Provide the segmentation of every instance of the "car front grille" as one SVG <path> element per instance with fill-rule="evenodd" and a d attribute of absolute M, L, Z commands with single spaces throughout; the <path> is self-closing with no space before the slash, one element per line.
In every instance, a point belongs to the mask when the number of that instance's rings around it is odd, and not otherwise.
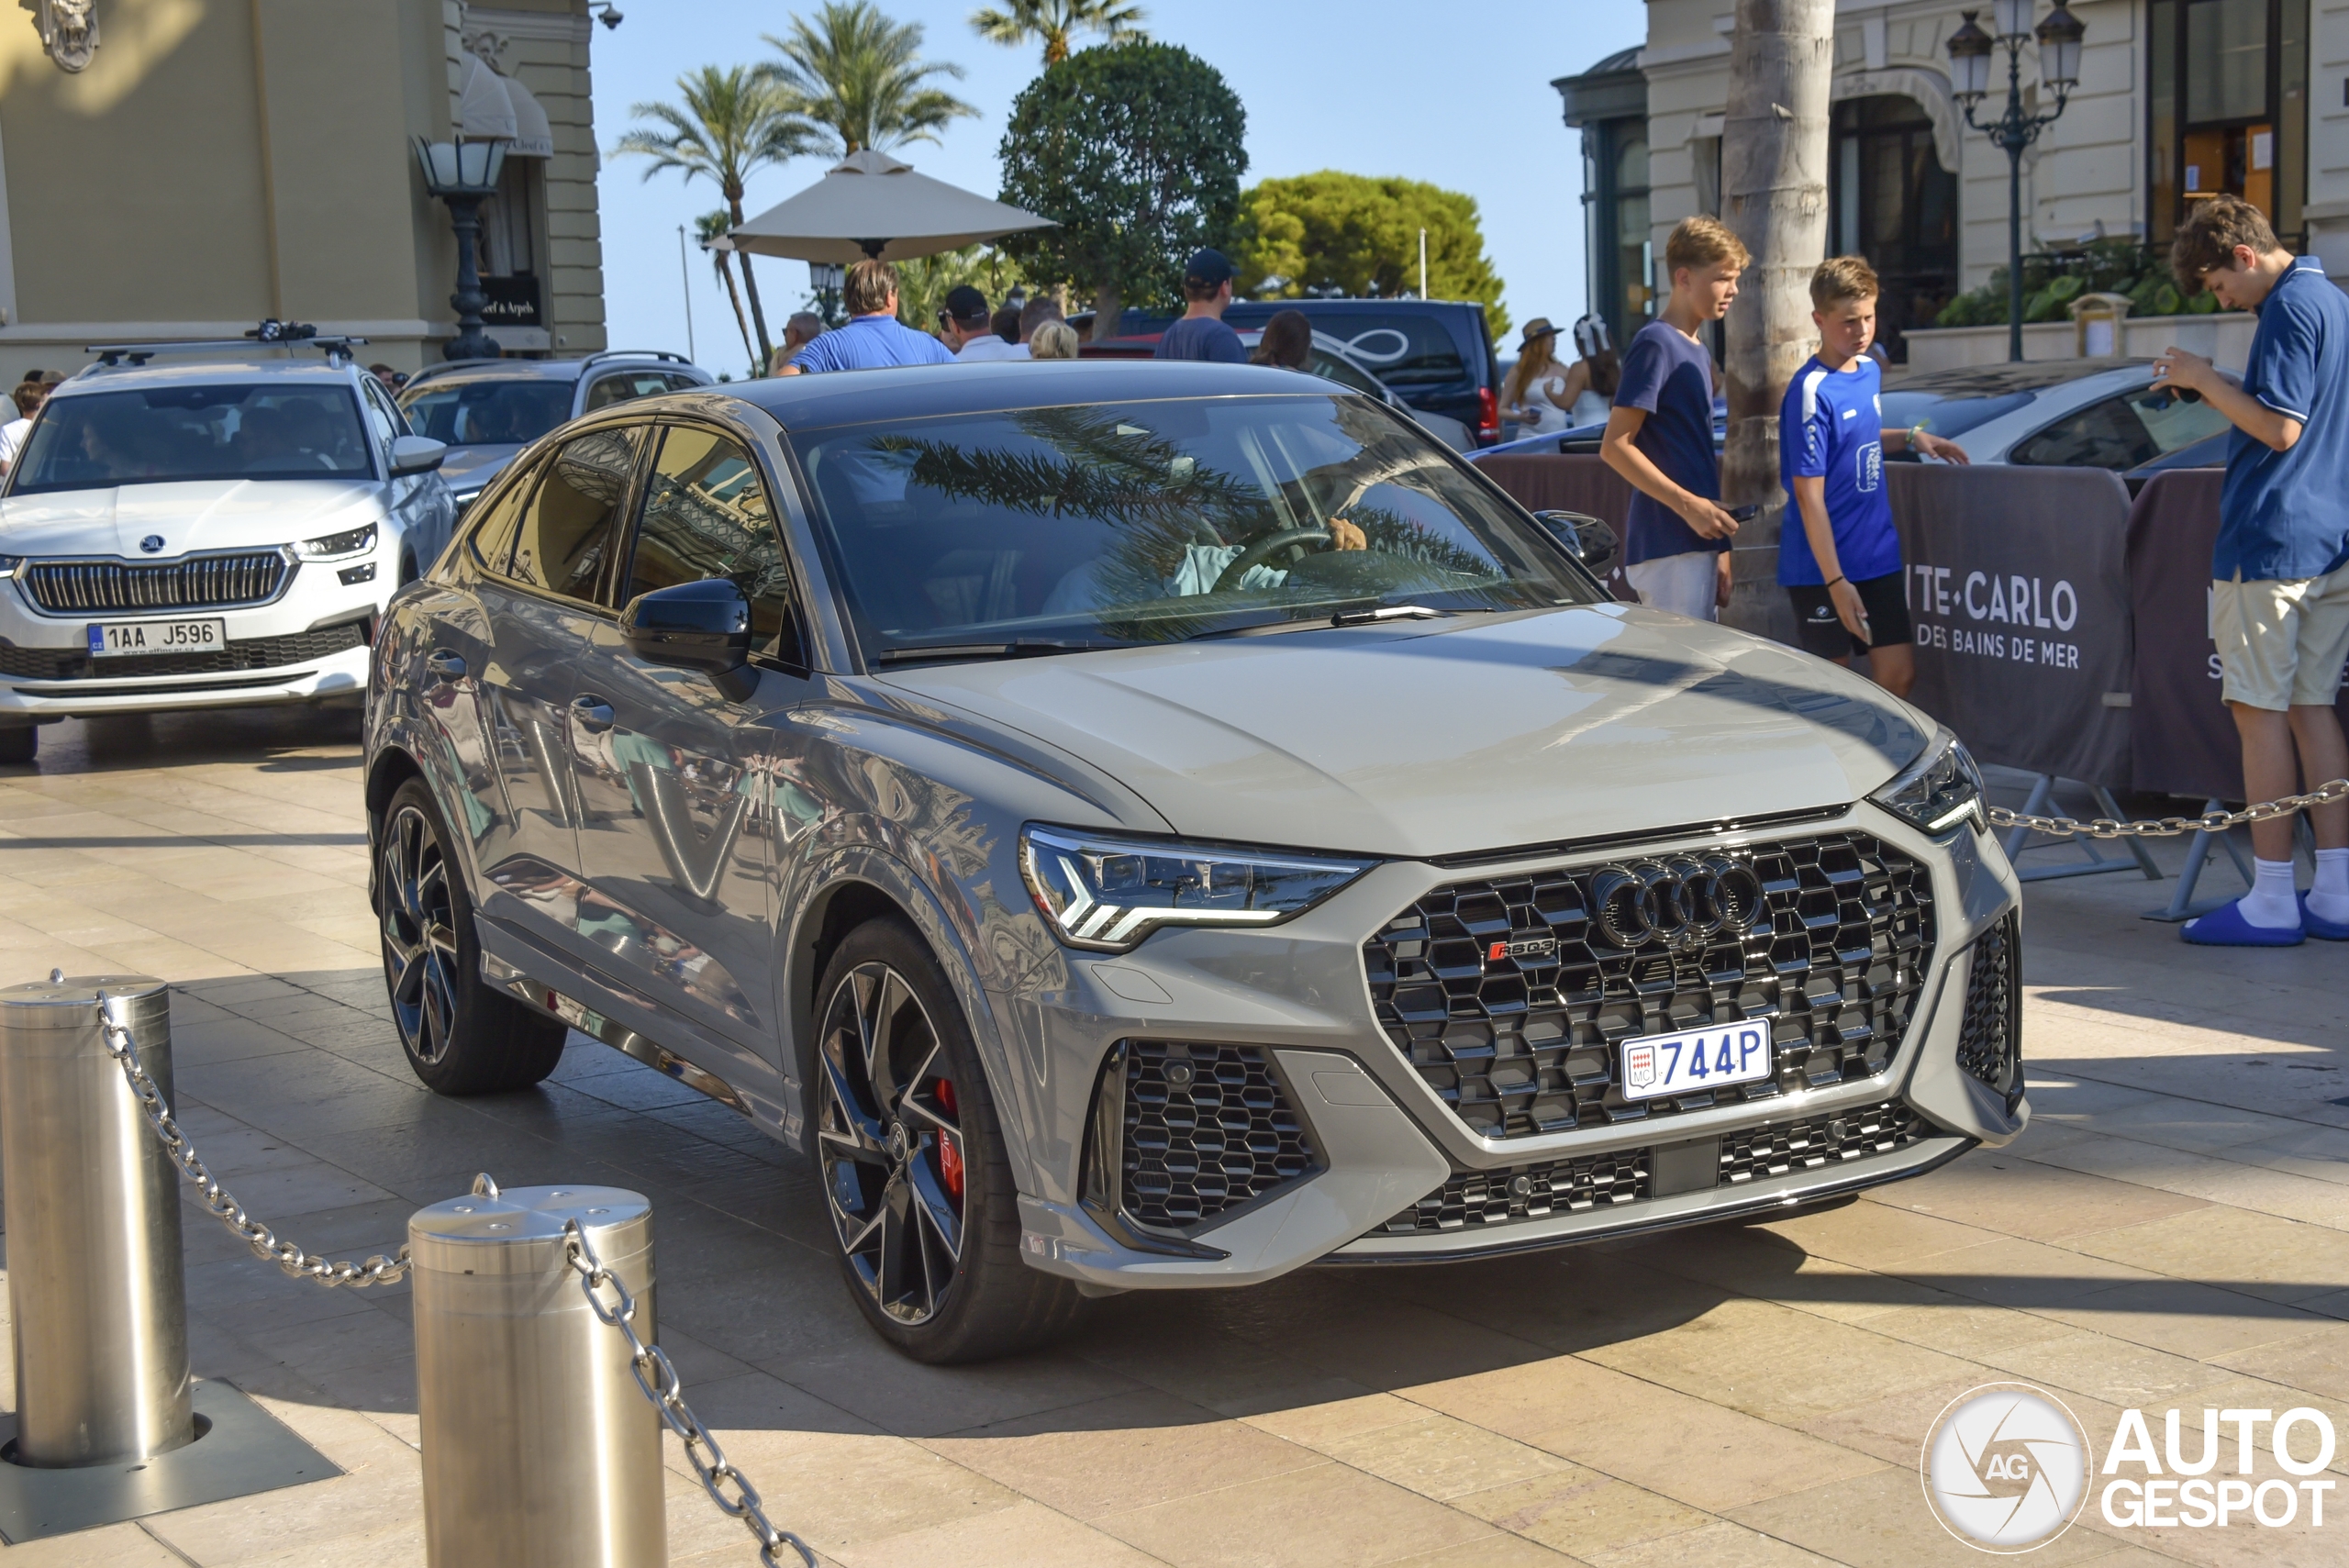
<path fill-rule="evenodd" d="M 2019 927 L 2016 916 L 2010 913 L 1979 938 L 1969 967 L 1957 1062 L 1965 1072 L 2006 1098 L 2009 1115 L 2020 1101 L 2024 1087 L 2020 1033 Z"/>
<path fill-rule="evenodd" d="M 1256 1047 L 1139 1041 L 1130 1044 L 1123 1062 L 1121 1207 L 1126 1217 L 1144 1226 L 1174 1230 L 1189 1228 L 1321 1169 L 1321 1162 L 1264 1049 Z"/>
<path fill-rule="evenodd" d="M 134 678 L 227 673 L 283 668 L 366 645 L 366 628 L 363 622 L 351 622 L 279 637 L 231 640 L 220 649 L 188 654 L 126 655 L 94 660 L 80 651 L 0 647 L 0 676 L 45 681 Z"/>
<path fill-rule="evenodd" d="M 1925 865 L 1868 834 L 1851 832 L 1687 854 L 1626 856 L 1618 862 L 1444 885 L 1423 896 L 1364 945 L 1366 974 L 1382 1029 L 1471 1133 L 1492 1139 L 1521 1138 L 1750 1102 L 1882 1073 L 1910 1021 L 1933 947 L 1931 877 Z M 1755 1018 L 1770 1019 L 1776 1059 L 1772 1078 L 1667 1099 L 1628 1100 L 1618 1084 L 1617 1052 L 1625 1040 Z M 1598 917 L 1610 889 L 1657 871 L 1696 873 L 1701 859 L 1718 874 L 1741 867 L 1760 892 L 1746 929 L 1641 937 L 1622 946 Z"/>
<path fill-rule="evenodd" d="M 1632 1206 L 1652 1198 L 1653 1150 L 1637 1148 L 1587 1157 L 1483 1172 L 1455 1171 L 1451 1178 L 1411 1207 L 1393 1217 L 1373 1235 L 1419 1235 L 1515 1225 L 1556 1216 Z M 1897 1098 L 1850 1111 L 1831 1113 L 1724 1134 L 1719 1140 L 1714 1189 L 1895 1153 L 1933 1134 L 1932 1129 Z"/>
<path fill-rule="evenodd" d="M 28 595 L 39 608 L 51 613 L 228 607 L 266 602 L 279 592 L 289 568 L 285 557 L 275 550 L 192 558 L 165 564 L 112 561 L 44 562 L 28 564 L 20 573 Z"/>

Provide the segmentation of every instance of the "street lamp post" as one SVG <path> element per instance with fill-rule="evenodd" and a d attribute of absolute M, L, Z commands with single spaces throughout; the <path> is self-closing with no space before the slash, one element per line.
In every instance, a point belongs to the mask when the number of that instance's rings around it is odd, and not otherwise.
<path fill-rule="evenodd" d="M 485 331 L 482 312 L 486 302 L 476 261 L 480 205 L 495 192 L 507 150 L 503 141 L 428 142 L 418 137 L 413 143 L 429 194 L 446 202 L 459 246 L 457 288 L 450 302 L 458 314 L 458 333 L 444 348 L 444 358 L 453 361 L 500 357 L 501 348 Z"/>
<path fill-rule="evenodd" d="M 1946 43 L 1952 65 L 1953 92 L 1969 127 L 1985 133 L 2008 154 L 2009 164 L 2009 324 L 2010 361 L 2022 361 L 2021 161 L 2023 151 L 2063 113 L 2070 92 L 2077 83 L 2084 27 L 2059 0 L 2051 14 L 2033 29 L 2031 26 L 2036 0 L 1993 0 L 1995 37 L 1976 24 L 1977 11 L 1962 12 L 1962 24 Z M 2035 115 L 2025 111 L 2020 72 L 2021 50 L 2034 35 L 2040 46 L 2040 82 L 2054 95 L 2054 108 Z M 1976 118 L 1976 110 L 1988 91 L 1993 52 L 2003 48 L 2008 61 L 2008 90 L 2004 110 L 1987 125 Z"/>

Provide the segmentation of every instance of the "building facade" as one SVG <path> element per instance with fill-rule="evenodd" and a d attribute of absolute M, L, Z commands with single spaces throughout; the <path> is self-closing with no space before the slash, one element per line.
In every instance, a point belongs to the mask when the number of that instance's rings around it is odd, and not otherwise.
<path fill-rule="evenodd" d="M 2087 27 L 2078 83 L 2063 113 L 2021 160 L 2025 252 L 2067 250 L 2092 239 L 2129 236 L 2163 247 L 2191 204 L 2225 190 L 2260 204 L 2289 245 L 2321 255 L 2334 277 L 2349 281 L 2349 0 L 2073 0 L 2069 9 Z M 1955 293 L 1981 286 L 2008 258 L 2008 159 L 1984 136 L 1967 128 L 1951 93 L 1947 40 L 1968 12 L 1988 26 L 1989 0 L 1840 1 L 1833 65 L 1829 248 L 1865 255 L 1887 282 L 1881 309 L 1887 347 L 1898 357 L 1905 331 L 1925 327 Z M 1649 0 L 1645 47 L 1554 83 L 1590 161 L 1638 143 L 1639 186 L 1586 180 L 1591 234 L 1608 236 L 1609 266 L 1593 258 L 1591 308 L 1609 317 L 1620 339 L 1654 309 L 1663 238 L 1685 216 L 1720 210 L 1720 149 L 1733 25 L 1729 0 Z M 2025 49 L 2022 78 L 2030 103 L 2039 103 L 2036 46 Z M 2004 104 L 2004 52 L 1996 56 L 1987 114 Z M 1642 103 L 1627 111 L 1626 75 L 1637 75 Z M 1632 235 L 1645 229 L 1640 268 L 1632 266 Z"/>
<path fill-rule="evenodd" d="M 496 7 L 440 0 L 26 0 L 0 15 L 0 374 L 11 383 L 28 367 L 73 372 L 93 342 L 238 337 L 267 317 L 368 338 L 364 357 L 408 370 L 438 358 L 455 327 L 456 245 L 445 206 L 427 195 L 410 141 L 499 139 L 509 144 L 499 193 L 484 206 L 481 253 L 492 334 L 509 353 L 576 355 L 605 347 L 590 70 L 590 0 L 505 0 Z"/>

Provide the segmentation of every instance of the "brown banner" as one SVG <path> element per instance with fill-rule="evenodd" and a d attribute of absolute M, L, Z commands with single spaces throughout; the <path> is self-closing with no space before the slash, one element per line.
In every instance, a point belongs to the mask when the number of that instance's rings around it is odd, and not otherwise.
<path fill-rule="evenodd" d="M 1620 543 L 1632 492 L 1629 484 L 1594 454 L 1501 453 L 1476 462 L 1475 466 L 1529 510 L 1565 510 L 1596 517 L 1609 523 Z M 1637 598 L 1618 566 L 1608 581 L 1619 599 L 1635 603 Z"/>

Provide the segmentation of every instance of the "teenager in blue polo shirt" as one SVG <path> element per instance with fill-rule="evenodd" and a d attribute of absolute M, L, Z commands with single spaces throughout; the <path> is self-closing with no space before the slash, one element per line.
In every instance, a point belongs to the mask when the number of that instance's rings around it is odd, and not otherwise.
<path fill-rule="evenodd" d="M 1885 451 L 1909 450 L 1962 464 L 1968 461 L 1961 447 L 1918 428 L 1900 430 L 1881 428 L 1880 367 L 1868 351 L 1876 328 L 1879 280 L 1863 257 L 1831 257 L 1815 271 L 1809 286 L 1821 345 L 1789 383 L 1781 410 L 1781 477 L 1794 510 L 1782 532 L 1777 578 L 1792 597 L 1800 644 L 1811 653 L 1842 663 L 1865 654 L 1872 678 L 1895 695 L 1905 695 L 1914 682 L 1913 632 L 1883 467 Z"/>
<path fill-rule="evenodd" d="M 2288 795 L 2349 774 L 2349 751 L 2334 706 L 2349 649 L 2349 301 L 2315 260 L 2287 252 L 2257 206 L 2224 194 L 2199 203 L 2173 239 L 2172 269 L 2183 288 L 2209 287 L 2223 309 L 2257 311 L 2259 318 L 2240 385 L 2201 358 L 2172 346 L 2156 361 L 2155 385 L 2193 390 L 2232 425 L 2214 558 L 2210 630 L 2219 651 L 2223 692 L 2243 740 L 2245 790 L 2253 802 Z M 2243 898 L 2182 928 L 2187 941 L 2228 946 L 2295 946 L 2308 935 L 2349 941 L 2349 802 L 2310 812 L 2317 847 L 2314 888 L 2296 898 L 2290 819 L 2254 823 L 2254 889 Z"/>
<path fill-rule="evenodd" d="M 1641 328 L 1624 353 L 1613 407 L 1601 443 L 1601 458 L 1634 488 L 1626 517 L 1625 576 L 1643 603 L 1699 619 L 1713 620 L 1729 593 L 1731 541 L 1738 521 L 1720 505 L 1720 483 L 1712 415 L 1715 377 L 1711 357 L 1698 334 L 1705 324 L 1720 319 L 1735 298 L 1748 252 L 1733 232 L 1718 219 L 1701 215 L 1682 220 L 1668 236 L 1664 255 L 1671 292 L 1658 318 Z"/>
<path fill-rule="evenodd" d="M 785 375 L 954 361 L 954 356 L 937 338 L 897 322 L 898 282 L 894 268 L 885 261 L 868 257 L 848 268 L 841 300 L 852 317 L 846 326 L 816 338 L 777 373 Z"/>

